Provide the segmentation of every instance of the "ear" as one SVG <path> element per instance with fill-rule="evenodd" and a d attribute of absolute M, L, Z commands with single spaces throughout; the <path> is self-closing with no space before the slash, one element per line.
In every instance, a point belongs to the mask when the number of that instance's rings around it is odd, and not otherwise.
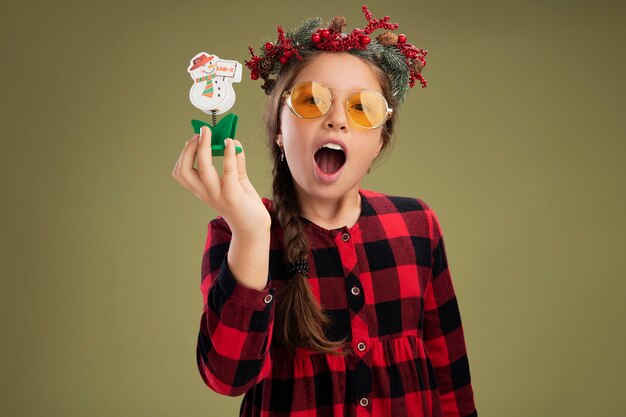
<path fill-rule="evenodd" d="M 277 143 L 279 147 L 283 147 L 283 140 L 281 131 L 279 130 L 278 134 L 276 136 L 276 143 Z"/>
<path fill-rule="evenodd" d="M 381 136 L 378 147 L 375 153 L 374 158 L 377 157 L 381 150 L 383 145 L 383 141 L 382 136 Z"/>

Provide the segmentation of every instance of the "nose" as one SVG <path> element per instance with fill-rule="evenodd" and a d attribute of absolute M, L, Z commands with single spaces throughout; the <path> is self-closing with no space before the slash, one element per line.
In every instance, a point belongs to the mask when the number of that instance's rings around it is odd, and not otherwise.
<path fill-rule="evenodd" d="M 345 130 L 348 124 L 347 113 L 345 107 L 345 97 L 341 95 L 337 95 L 333 97 L 332 96 L 331 105 L 325 116 L 325 122 L 328 128 L 334 128 L 338 127 L 340 129 Z"/>

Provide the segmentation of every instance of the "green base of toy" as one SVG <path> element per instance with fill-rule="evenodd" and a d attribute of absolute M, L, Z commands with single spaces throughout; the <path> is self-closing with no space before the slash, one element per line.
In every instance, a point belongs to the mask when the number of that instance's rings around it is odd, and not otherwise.
<path fill-rule="evenodd" d="M 213 156 L 224 156 L 224 140 L 228 138 L 234 139 L 236 131 L 238 117 L 235 113 L 230 113 L 225 116 L 214 126 L 212 124 L 196 119 L 190 120 L 195 133 L 200 135 L 201 127 L 206 125 L 211 131 L 211 147 Z M 242 148 L 238 146 L 235 146 L 236 153 L 242 152 Z"/>

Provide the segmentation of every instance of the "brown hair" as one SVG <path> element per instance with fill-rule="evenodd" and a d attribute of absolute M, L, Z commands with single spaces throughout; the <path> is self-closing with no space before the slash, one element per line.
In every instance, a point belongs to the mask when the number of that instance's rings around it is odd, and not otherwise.
<path fill-rule="evenodd" d="M 309 62 L 321 53 L 334 53 L 336 52 L 316 51 L 306 55 L 303 59 L 282 68 L 271 88 L 264 115 L 264 119 L 270 154 L 274 163 L 273 172 L 273 198 L 275 215 L 284 231 L 284 261 L 286 265 L 301 260 L 308 261 L 309 243 L 303 224 L 299 217 L 301 210 L 292 176 L 286 161 L 281 161 L 281 149 L 275 141 L 281 125 L 280 115 L 283 102 L 282 95 L 291 85 L 293 81 Z M 276 298 L 276 324 L 274 335 L 279 343 L 293 349 L 299 346 L 318 352 L 344 355 L 348 352 L 337 352 L 337 349 L 343 346 L 346 340 L 334 341 L 326 337 L 323 328 L 331 324 L 331 319 L 325 315 L 311 290 L 306 277 L 297 271 L 289 280 L 281 292 Z M 389 105 L 394 111 L 382 127 L 381 136 L 383 144 L 377 160 L 390 143 L 397 116 L 398 102 L 391 92 L 391 84 L 388 76 L 380 66 L 371 60 L 360 58 L 373 70 L 380 84 L 383 94 Z"/>

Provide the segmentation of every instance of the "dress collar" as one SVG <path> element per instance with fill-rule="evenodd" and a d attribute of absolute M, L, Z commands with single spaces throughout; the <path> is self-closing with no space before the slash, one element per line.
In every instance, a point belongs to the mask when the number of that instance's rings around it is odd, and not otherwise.
<path fill-rule="evenodd" d="M 362 189 L 359 189 L 359 194 L 361 198 L 361 208 L 359 216 L 356 223 L 351 227 L 343 226 L 338 228 L 330 229 L 325 228 L 300 215 L 299 217 L 303 223 L 312 231 L 319 233 L 328 235 L 332 235 L 341 234 L 346 232 L 352 234 L 360 229 L 360 224 L 363 218 L 366 211 L 365 209 L 368 205 L 367 198 L 366 198 Z"/>

